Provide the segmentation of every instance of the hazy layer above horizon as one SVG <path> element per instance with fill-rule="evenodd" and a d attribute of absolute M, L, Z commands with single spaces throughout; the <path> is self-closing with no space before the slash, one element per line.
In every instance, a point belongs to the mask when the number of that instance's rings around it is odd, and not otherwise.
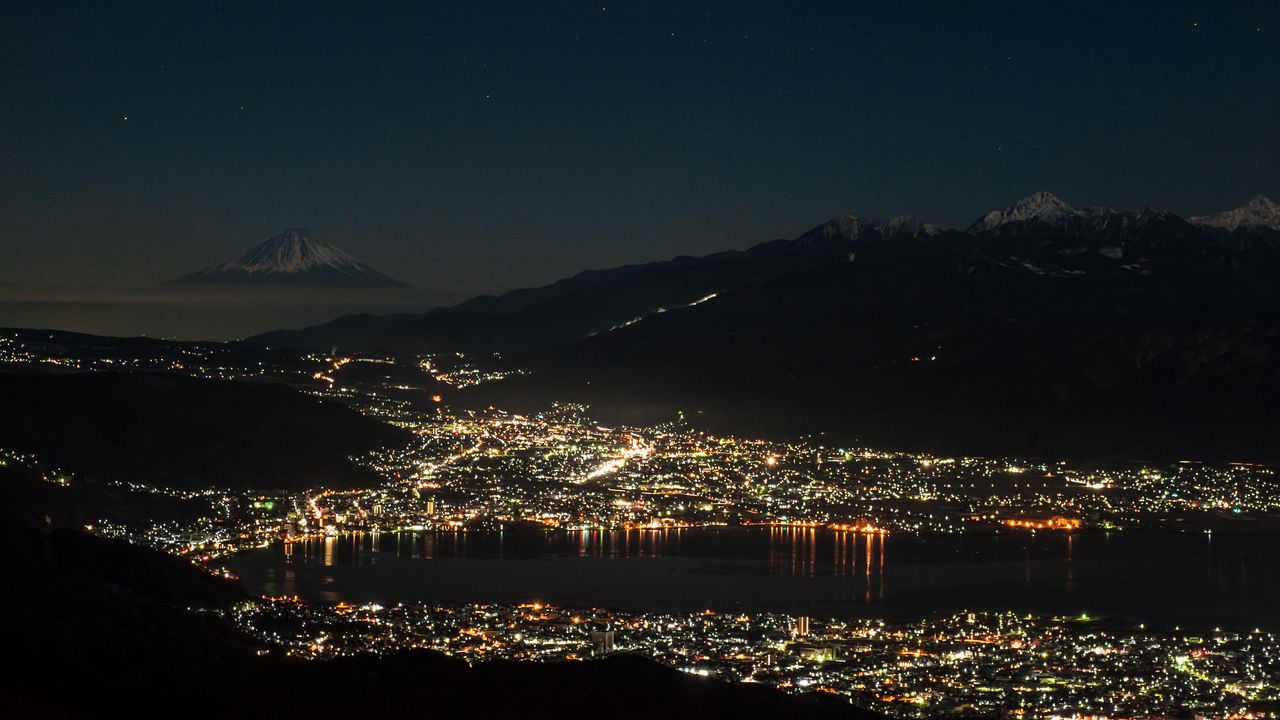
<path fill-rule="evenodd" d="M 144 336 L 191 340 L 233 340 L 276 329 L 297 329 L 354 313 L 422 312 L 466 299 L 446 291 L 415 288 L 357 289 L 322 287 L 231 287 L 219 285 L 127 287 L 0 284 L 0 327 L 39 328 L 123 337 Z"/>

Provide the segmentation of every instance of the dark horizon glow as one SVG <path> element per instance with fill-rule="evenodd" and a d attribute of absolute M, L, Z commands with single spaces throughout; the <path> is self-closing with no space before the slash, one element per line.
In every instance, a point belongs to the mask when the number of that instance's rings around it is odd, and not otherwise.
<path fill-rule="evenodd" d="M 946 226 L 964 226 L 986 211 L 1043 188 L 1077 205 L 1152 206 L 1195 215 L 1238 206 L 1257 193 L 1280 195 L 1280 9 L 1274 2 L 1075 3 L 1067 7 L 1033 3 L 558 3 L 553 6 L 505 2 L 375 7 L 341 3 L 15 3 L 0 11 L 0 55 L 7 70 L 0 89 L 0 282 L 158 283 L 230 258 L 288 226 L 304 226 L 386 273 L 422 287 L 471 294 L 545 282 L 588 268 L 709 252 L 797 234 L 831 216 L 908 214 Z"/>

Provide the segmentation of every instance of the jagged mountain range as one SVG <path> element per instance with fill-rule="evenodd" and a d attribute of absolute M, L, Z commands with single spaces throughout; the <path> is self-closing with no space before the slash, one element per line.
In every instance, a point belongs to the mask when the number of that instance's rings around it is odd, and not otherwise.
<path fill-rule="evenodd" d="M 177 279 L 177 283 L 255 284 L 278 284 L 316 286 L 362 287 L 401 287 L 402 283 L 392 279 L 350 255 L 331 243 L 315 237 L 306 229 L 290 228 L 250 249 L 237 258 Z"/>
<path fill-rule="evenodd" d="M 1076 208 L 1047 193 L 1040 193 L 982 217 L 966 230 L 945 230 L 906 219 L 876 220 L 852 217 L 831 220 L 792 240 L 770 241 L 745 250 L 583 273 L 547 286 L 476 299 L 420 315 L 348 317 L 299 332 L 276 332 L 253 341 L 273 345 L 400 354 L 445 350 L 500 351 L 532 373 L 449 395 L 446 401 L 534 409 L 556 399 L 587 402 L 599 416 L 622 422 L 668 419 L 678 411 L 715 430 L 785 434 L 824 432 L 834 442 L 957 452 L 1103 458 L 1196 458 L 1280 461 L 1280 252 L 1274 203 L 1260 197 L 1239 210 L 1189 220 L 1164 211 Z"/>
<path fill-rule="evenodd" d="M 1209 234 L 1243 249 L 1255 249 L 1259 248 L 1274 250 L 1280 247 L 1280 206 L 1263 195 L 1258 195 L 1242 207 L 1207 216 L 1189 218 L 1190 222 Z"/>
<path fill-rule="evenodd" d="M 1208 216 L 1192 217 L 1191 222 L 1201 227 L 1234 232 L 1242 230 L 1252 232 L 1269 230 L 1274 231 L 1280 229 L 1280 206 L 1263 195 L 1257 195 L 1242 207 Z"/>
<path fill-rule="evenodd" d="M 250 343 L 290 347 L 318 347 L 383 352 L 410 352 L 444 350 L 505 351 L 543 348 L 624 325 L 653 314 L 706 301 L 711 295 L 785 274 L 849 261 L 856 243 L 935 236 L 937 230 L 901 217 L 886 221 L 853 217 L 829 221 L 794 240 L 764 242 L 744 251 L 729 251 L 701 257 L 682 256 L 666 261 L 584 272 L 542 287 L 515 290 L 499 296 L 481 296 L 452 307 L 421 314 L 353 315 L 300 331 L 274 332 L 248 339 Z"/>
<path fill-rule="evenodd" d="M 1275 204 L 1260 195 L 1241 209 L 1187 221 L 1169 212 L 1151 210 L 1119 211 L 1103 208 L 1075 208 L 1048 192 L 1037 192 L 1007 208 L 984 215 L 963 231 L 947 230 L 906 217 L 878 218 L 850 216 L 830 220 L 793 239 L 764 242 L 745 250 L 584 272 L 542 287 L 515 290 L 499 296 L 480 296 L 455 306 L 419 314 L 353 315 L 298 331 L 278 331 L 251 338 L 250 343 L 310 349 L 342 349 L 367 352 L 508 351 L 545 350 L 576 339 L 606 333 L 667 312 L 707 301 L 712 296 L 786 275 L 857 260 L 860 249 L 886 242 L 904 246 L 925 243 L 947 248 L 965 246 L 990 255 L 989 261 L 1044 275 L 1074 275 L 1113 269 L 1144 274 L 1174 253 L 1228 261 L 1228 256 L 1280 249 L 1280 212 Z"/>

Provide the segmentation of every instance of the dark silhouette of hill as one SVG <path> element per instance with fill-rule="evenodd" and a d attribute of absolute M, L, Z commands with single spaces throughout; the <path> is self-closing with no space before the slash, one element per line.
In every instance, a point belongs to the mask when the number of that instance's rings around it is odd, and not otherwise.
<path fill-rule="evenodd" d="M 377 476 L 353 464 L 348 457 L 380 447 L 402 445 L 408 437 L 403 431 L 360 414 L 343 405 L 313 398 L 282 385 L 205 380 L 167 374 L 86 373 L 78 374 L 0 374 L 0 440 L 7 449 L 36 454 L 43 463 L 98 479 L 122 479 L 175 488 L 209 487 L 297 489 L 321 486 L 360 486 L 377 482 Z"/>
<path fill-rule="evenodd" d="M 607 419 L 641 421 L 671 418 L 681 409 L 696 423 L 719 430 L 788 435 L 825 431 L 833 441 L 956 453 L 1133 459 L 1191 458 L 1280 462 L 1274 439 L 1280 423 L 1280 256 L 1236 252 L 1176 218 L 1152 212 L 1116 225 L 1075 235 L 1044 224 L 863 245 L 854 261 L 791 274 L 722 293 L 712 301 L 648 317 L 641 322 L 516 359 L 535 374 L 449 396 L 462 403 L 540 406 L 554 399 L 586 402 Z"/>
<path fill-rule="evenodd" d="M 877 219 L 848 217 L 825 223 L 796 239 L 765 242 L 744 251 L 729 251 L 701 257 L 682 256 L 666 261 L 584 272 L 542 287 L 515 290 L 498 297 L 481 296 L 449 308 L 441 308 L 425 314 L 352 315 L 299 331 L 277 331 L 247 339 L 249 345 L 363 352 L 518 351 L 545 348 L 672 309 L 697 303 L 716 293 L 765 281 L 780 275 L 846 261 L 852 249 L 860 244 L 935 234 L 935 228 L 914 223 L 908 218 Z"/>
<path fill-rule="evenodd" d="M 153 522 L 188 522 L 208 515 L 208 502 L 177 497 L 168 494 L 132 491 L 125 487 L 92 482 L 82 477 L 59 476 L 57 483 L 47 481 L 50 471 L 12 464 L 0 468 L 0 477 L 5 480 L 0 486 L 0 520 L 24 526 L 52 526 L 80 528 L 104 521 L 131 526 L 146 526 Z"/>

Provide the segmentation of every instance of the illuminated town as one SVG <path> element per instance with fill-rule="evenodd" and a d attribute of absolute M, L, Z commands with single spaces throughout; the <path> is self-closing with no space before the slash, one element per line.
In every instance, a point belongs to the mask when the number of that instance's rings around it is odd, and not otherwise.
<path fill-rule="evenodd" d="M 362 531 L 663 528 L 762 524 L 918 534 L 1047 530 L 1155 528 L 1184 531 L 1274 528 L 1280 509 L 1280 483 L 1271 467 L 1244 464 L 1212 465 L 1189 461 L 1158 466 L 1088 467 L 1057 461 L 992 458 L 955 458 L 858 448 L 829 447 L 812 438 L 785 442 L 711 435 L 679 420 L 651 427 L 607 427 L 593 420 L 587 407 L 563 403 L 526 416 L 491 408 L 480 411 L 452 410 L 438 392 L 441 358 L 422 359 L 403 365 L 384 358 L 273 357 L 236 367 L 218 351 L 181 346 L 178 352 L 141 359 L 50 357 L 9 340 L 0 344 L 8 364 L 55 363 L 107 371 L 123 365 L 220 378 L 274 377 L 303 384 L 318 396 L 339 400 L 367 414 L 412 431 L 413 442 L 356 459 L 383 477 L 384 483 L 373 488 L 262 495 L 213 490 L 180 491 L 125 482 L 130 491 L 167 494 L 207 504 L 207 516 L 178 525 L 164 521 L 152 527 L 109 529 L 157 547 L 207 558 L 279 539 Z M 449 357 L 468 385 L 505 377 L 510 371 L 495 369 L 491 378 L 463 357 Z M 380 382 L 334 380 L 340 370 L 372 366 Z M 403 384 L 408 372 L 423 375 L 419 386 Z"/>
<path fill-rule="evenodd" d="M 147 525 L 127 525 L 104 518 L 85 529 L 191 558 L 212 573 L 231 577 L 219 559 L 281 541 L 287 546 L 364 533 L 610 532 L 647 533 L 704 527 L 768 526 L 832 532 L 848 539 L 853 565 L 864 547 L 868 575 L 875 538 L 891 535 L 1177 531 L 1210 534 L 1216 529 L 1271 528 L 1280 516 L 1280 484 L 1271 468 L 1246 464 L 1084 467 L 1066 462 L 1000 458 L 955 458 L 824 445 L 819 437 L 780 441 L 710 435 L 679 419 L 653 427 L 611 427 L 593 420 L 588 407 L 561 403 L 531 414 L 453 409 L 442 394 L 451 387 L 497 380 L 514 372 L 491 358 L 482 366 L 459 356 L 396 360 L 277 355 L 243 364 L 224 351 L 191 347 L 146 358 L 52 356 L 33 344 L 0 338 L 3 363 L 62 365 L 82 370 L 147 369 L 226 379 L 273 376 L 412 431 L 412 442 L 356 459 L 383 479 L 373 488 L 275 493 L 167 489 L 128 481 L 113 484 L 124 492 L 169 496 L 204 510 L 191 517 L 156 517 Z M 735 612 L 652 613 L 526 604 L 351 606 L 266 598 L 238 605 L 230 617 L 272 652 L 310 658 L 428 648 L 476 662 L 485 660 L 574 661 L 620 652 L 637 653 L 693 674 L 772 686 L 791 693 L 822 692 L 846 697 L 855 705 L 900 717 L 992 716 L 1036 718 L 1164 717 L 1185 709 L 1207 717 L 1276 718 L 1280 700 L 1280 650 L 1272 629 L 1182 630 L 1116 620 L 966 612 L 910 622 Z M 28 467 L 59 486 L 88 481 L 19 453 L 3 452 L 0 463 Z M 358 368 L 372 369 L 379 382 L 343 379 Z"/>
<path fill-rule="evenodd" d="M 4 2 L 0 186 L 0 648 L 0 718 L 387 717 L 654 720 L 1280 720 L 1280 201 L 1280 2 L 413 2 L 105 2 Z"/>
<path fill-rule="evenodd" d="M 737 682 L 762 683 L 793 693 L 821 692 L 847 697 L 856 705 L 899 717 L 1168 717 L 1187 712 L 1225 718 L 1274 718 L 1280 697 L 1280 644 L 1270 632 L 1186 632 L 1083 617 L 1048 617 L 1002 613 L 962 613 L 914 623 L 809 618 L 776 614 L 692 613 L 635 613 L 555 607 L 543 604 L 434 606 L 316 605 L 279 598 L 244 604 L 232 612 L 237 623 L 278 653 L 313 658 L 365 653 L 392 653 L 408 648 L 430 649 L 469 660 L 577 661 L 617 652 L 640 653 L 689 673 Z"/>

